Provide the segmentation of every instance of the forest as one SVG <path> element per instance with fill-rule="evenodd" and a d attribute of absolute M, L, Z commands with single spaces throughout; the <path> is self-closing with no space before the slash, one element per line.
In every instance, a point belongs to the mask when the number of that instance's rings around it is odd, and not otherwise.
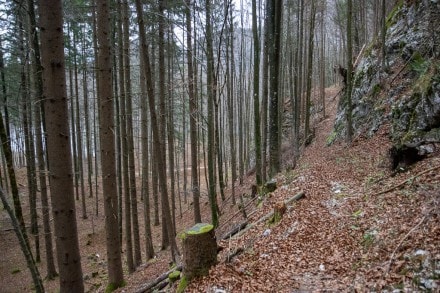
<path fill-rule="evenodd" d="M 222 0 L 111 0 L 0 0 L 0 251 L 0 292 L 244 292 L 379 291 L 383 292 L 436 291 L 440 286 L 440 4 L 433 0 Z"/>

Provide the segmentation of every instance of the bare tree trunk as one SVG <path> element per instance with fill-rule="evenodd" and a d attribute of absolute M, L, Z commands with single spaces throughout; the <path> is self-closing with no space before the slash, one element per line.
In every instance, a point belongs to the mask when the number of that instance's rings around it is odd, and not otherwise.
<path fill-rule="evenodd" d="M 76 134 L 77 156 L 77 170 L 78 174 L 77 174 L 80 186 L 81 201 L 82 207 L 82 218 L 87 220 L 87 212 L 85 196 L 84 176 L 83 159 L 82 131 L 81 122 L 80 108 L 79 97 L 79 87 L 78 82 L 79 80 L 78 75 L 77 56 L 75 52 L 74 57 L 74 69 L 75 91 L 75 122 Z M 75 48 L 78 44 L 77 43 L 75 33 L 74 35 L 74 44 Z"/>
<path fill-rule="evenodd" d="M 25 50 L 25 39 L 24 32 L 27 31 L 30 35 L 30 29 L 25 29 L 24 26 L 25 22 L 24 17 L 24 12 L 21 12 L 19 17 L 20 19 L 20 25 L 21 29 L 19 34 L 21 43 L 20 47 L 21 49 L 20 56 L 22 60 L 21 83 L 21 95 L 22 117 L 24 134 L 25 149 L 26 163 L 29 198 L 29 204 L 31 220 L 31 233 L 33 237 L 35 248 L 35 261 L 40 263 L 40 246 L 38 230 L 37 209 L 37 193 L 36 195 L 37 184 L 36 180 L 34 144 L 32 131 L 32 112 L 30 100 L 31 100 L 31 88 L 35 89 L 33 76 L 25 75 L 29 70 L 33 70 L 27 65 L 27 60 L 29 57 L 26 52 L 29 51 L 27 47 Z"/>
<path fill-rule="evenodd" d="M 212 224 L 217 228 L 218 222 L 218 212 L 216 192 L 215 167 L 215 122 L 214 107 L 216 87 L 214 72 L 214 61 L 211 26 L 211 0 L 205 0 L 206 16 L 206 41 L 207 63 L 207 72 L 208 112 L 207 124 L 208 132 L 208 172 L 209 182 L 208 191 L 210 200 Z"/>
<path fill-rule="evenodd" d="M 126 123 L 127 141 L 127 152 L 129 180 L 128 184 L 129 190 L 132 226 L 133 230 L 134 264 L 135 268 L 142 263 L 140 244 L 139 226 L 137 206 L 136 181 L 134 151 L 133 131 L 132 100 L 130 57 L 129 22 L 129 10 L 128 1 L 124 0 L 123 7 L 123 25 L 124 30 L 123 34 L 124 38 L 124 74 L 125 96 Z"/>
<path fill-rule="evenodd" d="M 166 49 L 168 53 L 167 63 L 168 69 L 168 78 L 166 84 L 169 86 L 167 87 L 168 93 L 167 105 L 166 113 L 167 123 L 168 159 L 168 165 L 170 181 L 171 211 L 173 227 L 173 232 L 176 236 L 176 218 L 175 214 L 176 210 L 175 173 L 175 160 L 174 131 L 175 133 L 174 124 L 174 115 L 173 111 L 174 105 L 174 96 L 171 88 L 175 86 L 171 84 L 173 76 L 172 64 L 174 63 L 173 56 L 169 53 L 172 52 L 171 40 L 172 42 L 172 31 L 173 29 L 171 23 L 167 22 L 167 31 L 168 35 L 167 42 L 167 47 Z"/>
<path fill-rule="evenodd" d="M 171 218 L 171 213 L 169 207 L 169 203 L 167 189 L 165 161 L 163 149 L 164 146 L 161 143 L 157 115 L 155 107 L 154 90 L 152 75 L 146 38 L 145 28 L 142 15 L 142 6 L 139 0 L 135 1 L 138 20 L 141 49 L 141 53 L 144 57 L 144 67 L 147 86 L 147 90 L 151 121 L 151 127 L 153 132 L 154 154 L 157 159 L 158 163 L 157 169 L 159 177 L 159 181 L 162 194 L 161 201 L 162 199 L 164 209 L 165 217 L 170 243 L 172 260 L 176 263 L 179 253 L 178 254 L 177 244 L 173 232 Z"/>
<path fill-rule="evenodd" d="M 257 24 L 257 13 L 256 0 L 252 0 L 252 20 L 253 42 L 254 49 L 253 52 L 254 67 L 253 78 L 253 96 L 254 108 L 253 106 L 254 114 L 254 141 L 255 147 L 256 181 L 256 185 L 259 186 L 262 184 L 261 148 L 260 107 L 260 100 L 259 93 L 260 89 L 259 84 L 260 74 L 260 43 Z"/>
<path fill-rule="evenodd" d="M 49 158 L 49 169 L 51 188 L 52 208 L 55 230 L 58 265 L 60 273 L 60 292 L 84 292 L 84 288 L 78 239 L 72 175 L 71 147 L 69 137 L 69 129 L 64 56 L 63 13 L 61 1 L 41 0 L 39 4 L 41 33 L 41 51 L 43 74 L 44 96 L 46 100 L 45 109 L 47 128 L 47 149 Z"/>
<path fill-rule="evenodd" d="M 269 120 L 269 128 L 270 135 L 269 139 L 270 143 L 270 176 L 273 176 L 280 171 L 280 152 L 279 137 L 280 133 L 279 124 L 279 111 L 278 107 L 279 101 L 279 87 L 280 53 L 281 28 L 282 8 L 282 0 L 271 3 L 271 8 L 270 15 L 271 19 L 270 23 L 271 27 L 271 35 L 273 36 L 271 49 L 270 52 L 270 103 L 269 107 L 270 111 Z"/>
<path fill-rule="evenodd" d="M 119 102 L 120 106 L 120 115 L 121 143 L 122 161 L 123 187 L 124 200 L 125 222 L 125 234 L 126 254 L 128 270 L 131 273 L 135 271 L 134 259 L 133 252 L 132 231 L 131 199 L 130 194 L 129 167 L 128 148 L 127 125 L 126 105 L 127 93 L 125 88 L 127 83 L 125 71 L 126 69 L 124 54 L 128 54 L 125 51 L 125 40 L 123 28 L 124 22 L 124 7 L 122 0 L 118 0 L 119 20 L 118 26 L 119 62 L 119 86 L 120 98 Z"/>
<path fill-rule="evenodd" d="M 269 82 L 269 62 L 268 58 L 269 48 L 269 16 L 270 10 L 268 10 L 269 4 L 269 0 L 265 0 L 265 5 L 264 32 L 263 52 L 262 57 L 263 57 L 263 61 L 262 76 L 263 74 L 262 83 L 262 112 L 261 116 L 262 124 L 262 177 L 263 181 L 267 181 L 267 145 L 268 123 L 267 124 L 268 116 L 268 100 Z"/>
<path fill-rule="evenodd" d="M 200 200 L 200 191 L 198 173 L 198 147 L 197 149 L 198 142 L 197 127 L 198 107 L 197 96 L 194 90 L 194 80 L 193 53 L 192 49 L 191 8 L 193 7 L 191 4 L 191 0 L 186 0 L 186 9 L 187 49 L 188 77 L 189 113 L 190 111 L 190 136 L 191 170 L 192 190 L 193 198 L 194 220 L 195 223 L 201 223 Z"/>
<path fill-rule="evenodd" d="M 145 71 L 143 67 L 144 66 L 143 55 L 141 55 L 141 69 L 140 73 L 141 99 L 141 125 L 142 159 L 142 192 L 141 190 L 144 206 L 144 221 L 145 237 L 146 259 L 148 260 L 154 257 L 154 248 L 152 240 L 150 202 L 149 179 L 149 158 L 148 135 L 147 98 L 147 92 L 145 78 Z"/>
<path fill-rule="evenodd" d="M 32 0 L 28 0 L 29 10 L 29 15 L 31 27 L 31 34 L 32 38 L 31 43 L 33 55 L 32 56 L 32 73 L 35 77 L 35 95 L 34 99 L 35 105 L 35 130 L 36 152 L 37 156 L 40 188 L 43 223 L 43 228 L 45 243 L 46 262 L 47 278 L 50 280 L 54 279 L 58 274 L 55 267 L 53 251 L 53 244 L 51 227 L 50 222 L 50 211 L 48 199 L 46 176 L 46 168 L 45 149 L 43 145 L 43 123 L 42 110 L 44 106 L 43 92 L 42 69 L 40 57 L 40 48 L 38 36 L 36 33 L 36 21 L 34 11 L 34 5 Z"/>
<path fill-rule="evenodd" d="M 166 6 L 165 0 L 159 0 L 158 5 L 159 22 L 158 29 L 158 61 L 159 103 L 158 107 L 159 113 L 158 126 L 161 150 L 160 155 L 157 159 L 157 164 L 160 173 L 164 169 L 166 179 L 167 178 L 166 153 L 165 149 L 166 145 L 167 121 L 166 120 L 166 105 L 165 72 L 166 68 L 165 63 L 165 17 L 164 13 Z M 162 250 L 169 246 L 170 237 L 170 233 L 174 235 L 174 233 L 167 231 L 170 227 L 167 222 L 172 222 L 171 216 L 167 220 L 166 209 L 170 208 L 165 205 L 164 196 L 164 190 L 160 190 L 162 191 L 161 203 L 162 215 Z M 160 178 L 159 180 L 160 188 L 162 189 L 162 183 Z M 165 179 L 165 186 L 167 186 L 167 180 Z M 169 193 L 167 189 L 165 193 Z M 168 194 L 167 196 L 167 202 L 168 200 Z"/>
<path fill-rule="evenodd" d="M 300 111 L 302 100 L 302 83 L 303 67 L 302 63 L 303 57 L 303 41 L 304 19 L 304 0 L 300 0 L 300 6 L 298 14 L 298 27 L 299 43 L 296 49 L 296 57 L 297 75 L 295 81 L 295 86 L 296 92 L 295 96 L 295 100 L 294 123 L 294 146 L 295 160 L 299 159 L 300 151 L 299 147 L 300 145 L 300 137 L 301 111 Z"/>
<path fill-rule="evenodd" d="M 305 115 L 305 140 L 309 140 L 308 139 L 310 132 L 310 119 L 311 97 L 312 84 L 313 66 L 313 62 L 314 40 L 315 18 L 316 12 L 315 4 L 314 0 L 311 0 L 310 16 L 309 39 L 308 46 L 307 69 L 306 92 Z"/>
<path fill-rule="evenodd" d="M 347 102 L 346 116 L 347 124 L 347 135 L 346 139 L 348 143 L 352 142 L 353 131 L 352 124 L 352 101 L 351 97 L 352 85 L 352 73 L 353 69 L 352 56 L 352 0 L 348 0 L 347 5 L 347 85 L 345 91 Z"/>
<path fill-rule="evenodd" d="M 118 225 L 118 205 L 116 179 L 115 153 L 114 120 L 114 108 L 112 88 L 112 70 L 111 45 L 108 36 L 110 34 L 109 11 L 109 4 L 107 0 L 97 0 L 97 37 L 99 42 L 98 59 L 98 86 L 99 90 L 98 94 L 100 109 L 100 117 L 99 121 L 100 125 L 101 159 L 104 202 L 104 206 L 106 233 L 107 265 L 109 280 L 108 288 L 114 289 L 123 286 L 124 282 L 122 269 L 121 248 Z"/>
<path fill-rule="evenodd" d="M 236 147 L 234 133 L 235 124 L 234 123 L 234 83 L 235 71 L 234 48 L 234 36 L 233 9 L 229 9 L 229 34 L 227 38 L 229 46 L 226 49 L 226 53 L 227 71 L 226 75 L 228 92 L 227 93 L 228 113 L 229 135 L 230 151 L 230 155 L 232 179 L 231 189 L 232 197 L 232 202 L 234 206 L 236 204 L 235 189 L 235 182 L 237 178 Z"/>

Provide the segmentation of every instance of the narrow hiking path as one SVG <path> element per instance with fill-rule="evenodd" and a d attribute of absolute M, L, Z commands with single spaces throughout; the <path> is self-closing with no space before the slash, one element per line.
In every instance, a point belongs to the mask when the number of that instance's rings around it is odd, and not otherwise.
<path fill-rule="evenodd" d="M 278 189 L 267 197 L 248 221 L 254 222 L 273 210 L 276 203 L 291 197 L 300 191 L 305 191 L 305 198 L 298 201 L 289 209 L 279 223 L 270 226 L 265 220 L 241 236 L 220 242 L 225 249 L 219 256 L 220 263 L 210 271 L 210 275 L 192 282 L 188 288 L 188 292 L 291 292 L 297 290 L 329 290 L 348 291 L 356 289 L 383 288 L 394 284 L 400 288 L 418 288 L 414 278 L 431 280 L 429 268 L 420 269 L 420 260 L 415 259 L 418 251 L 423 251 L 425 266 L 440 266 L 440 220 L 440 178 L 438 170 L 432 170 L 413 180 L 410 186 L 380 195 L 376 194 L 418 173 L 440 165 L 440 157 L 438 152 L 427 159 L 417 164 L 409 171 L 392 177 L 387 162 L 387 153 L 390 146 L 387 126 L 382 127 L 372 139 L 357 137 L 350 147 L 341 141 L 327 147 L 327 139 L 331 132 L 337 109 L 336 88 L 327 89 L 327 110 L 328 118 L 316 124 L 315 138 L 311 145 L 305 149 L 295 169 L 281 174 L 277 177 Z M 228 253 L 239 248 L 245 251 L 229 263 L 225 261 Z"/>

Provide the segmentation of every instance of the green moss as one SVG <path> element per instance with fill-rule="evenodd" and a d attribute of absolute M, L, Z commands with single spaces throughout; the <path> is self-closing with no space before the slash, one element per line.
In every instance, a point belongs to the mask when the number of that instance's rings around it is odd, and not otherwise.
<path fill-rule="evenodd" d="M 183 275 L 176 290 L 176 293 L 180 293 L 184 292 L 187 286 L 188 286 L 188 282 L 187 278 Z"/>
<path fill-rule="evenodd" d="M 186 231 L 186 234 L 191 235 L 196 235 L 206 233 L 212 230 L 214 227 L 213 225 L 205 223 L 198 223 L 193 226 L 193 227 Z"/>
<path fill-rule="evenodd" d="M 124 280 L 121 284 L 109 283 L 105 289 L 105 293 L 110 293 L 121 287 L 123 287 L 127 284 L 126 283 Z"/>
<path fill-rule="evenodd" d="M 413 92 L 422 94 L 423 95 L 431 95 L 433 92 L 432 84 L 438 79 L 440 79 L 439 69 L 438 68 L 439 64 L 434 63 L 429 61 L 425 61 L 417 67 L 419 75 L 416 81 L 413 86 Z"/>
<path fill-rule="evenodd" d="M 364 56 L 369 57 L 373 56 L 372 55 L 373 50 L 376 48 L 378 41 L 378 37 L 376 36 L 375 35 L 373 39 L 365 49 Z"/>
<path fill-rule="evenodd" d="M 11 274 L 16 274 L 22 271 L 20 270 L 22 269 L 17 268 L 15 270 L 14 268 L 11 272 Z"/>
<path fill-rule="evenodd" d="M 274 213 L 272 217 L 269 219 L 268 224 L 270 225 L 274 225 L 278 223 L 282 218 L 282 217 L 283 216 L 278 213 Z"/>
<path fill-rule="evenodd" d="M 428 68 L 429 68 L 430 62 L 423 57 L 420 53 L 421 52 L 415 51 L 411 57 L 411 62 L 410 60 L 409 67 L 410 67 L 412 71 L 416 72 L 419 76 L 425 74 Z"/>
<path fill-rule="evenodd" d="M 377 83 L 379 84 L 375 84 L 372 89 L 371 92 L 371 97 L 376 98 L 379 94 L 382 89 L 382 88 L 381 84 Z"/>
<path fill-rule="evenodd" d="M 337 133 L 334 129 L 331 134 L 327 137 L 326 142 L 327 146 L 329 146 L 335 141 L 337 136 Z"/>
<path fill-rule="evenodd" d="M 386 26 L 387 30 L 393 25 L 396 23 L 397 19 L 397 14 L 399 13 L 403 6 L 403 0 L 399 0 L 395 5 L 391 12 L 390 12 L 386 18 Z"/>
<path fill-rule="evenodd" d="M 172 272 L 168 275 L 168 277 L 170 281 L 170 282 L 174 282 L 179 279 L 181 272 L 177 270 Z"/>

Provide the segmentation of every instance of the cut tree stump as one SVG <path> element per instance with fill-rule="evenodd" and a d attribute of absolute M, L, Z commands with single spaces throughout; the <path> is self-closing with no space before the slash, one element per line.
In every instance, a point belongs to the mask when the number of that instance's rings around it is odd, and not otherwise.
<path fill-rule="evenodd" d="M 232 238 L 236 238 L 235 239 L 240 237 L 244 234 L 249 230 L 262 222 L 266 221 L 271 218 L 274 214 L 274 211 L 273 211 L 269 213 L 255 222 L 247 225 L 248 226 L 233 236 Z M 286 206 L 286 207 L 292 203 L 292 202 L 297 201 L 304 197 L 305 195 L 304 191 L 302 191 L 285 201 L 284 202 Z"/>
<path fill-rule="evenodd" d="M 210 267 L 217 263 L 217 244 L 213 225 L 204 223 L 198 223 L 191 228 L 184 232 L 183 239 L 183 260 L 184 274 L 188 281 L 195 277 L 208 274 Z"/>

